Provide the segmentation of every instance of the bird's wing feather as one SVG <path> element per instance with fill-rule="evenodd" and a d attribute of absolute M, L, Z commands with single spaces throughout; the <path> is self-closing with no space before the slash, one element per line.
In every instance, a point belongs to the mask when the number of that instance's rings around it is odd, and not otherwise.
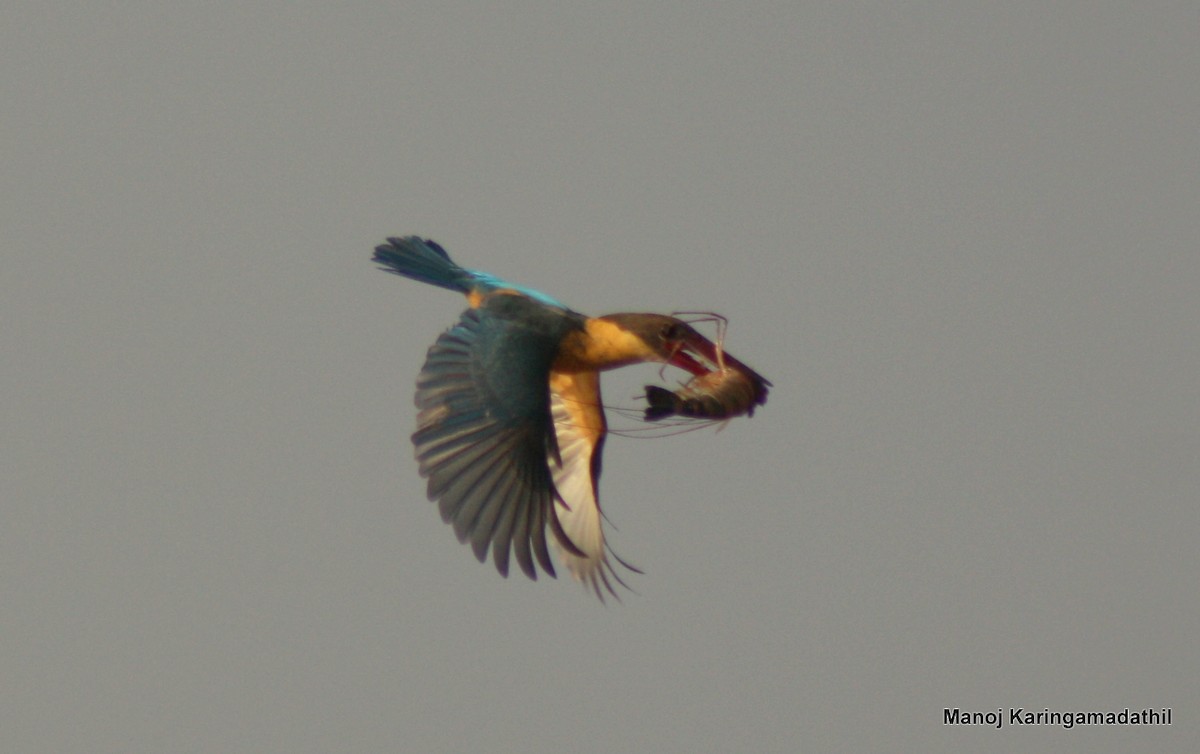
<path fill-rule="evenodd" d="M 616 597 L 612 582 L 624 583 L 613 569 L 604 535 L 602 517 L 598 499 L 598 484 L 603 446 L 607 429 L 599 388 L 599 377 L 596 372 L 556 373 L 550 376 L 552 414 L 561 463 L 549 462 L 559 497 L 555 503 L 555 511 L 564 533 L 579 552 L 571 552 L 559 546 L 559 556 L 575 579 L 589 585 L 602 600 L 601 586 Z"/>
<path fill-rule="evenodd" d="M 497 570 L 507 576 L 510 551 L 529 578 L 536 578 L 535 559 L 549 575 L 555 575 L 546 547 L 545 526 L 558 530 L 554 515 L 555 484 L 547 459 L 559 455 L 553 431 L 548 382 L 551 364 L 563 335 L 579 326 L 579 316 L 550 309 L 516 294 L 490 297 L 481 308 L 464 311 L 459 323 L 441 335 L 431 348 L 417 383 L 418 428 L 412 437 L 422 475 L 428 478 L 428 497 L 438 502 L 442 518 L 453 526 L 460 541 L 470 542 L 477 558 L 483 562 L 490 545 Z"/>

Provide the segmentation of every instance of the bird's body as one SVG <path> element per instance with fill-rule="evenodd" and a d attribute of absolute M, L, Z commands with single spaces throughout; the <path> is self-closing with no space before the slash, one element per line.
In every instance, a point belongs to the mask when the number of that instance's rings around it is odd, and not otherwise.
<path fill-rule="evenodd" d="M 689 352 L 712 364 L 716 354 L 712 344 L 679 319 L 655 314 L 618 314 L 594 318 L 577 313 L 548 295 L 455 265 L 437 243 L 407 236 L 377 247 L 374 259 L 390 272 L 465 294 L 470 308 L 432 346 L 417 381 L 418 428 L 412 437 L 422 475 L 428 479 L 428 494 L 462 542 L 469 542 L 481 562 L 490 548 L 497 569 L 507 576 L 510 553 L 530 579 L 538 577 L 535 563 L 552 576 L 555 572 L 548 553 L 546 530 L 568 570 L 602 597 L 601 584 L 612 593 L 615 575 L 603 534 L 596 486 L 607 428 L 600 394 L 599 371 L 646 361 L 671 363 L 699 376 L 711 370 Z M 756 388 L 756 403 L 764 403 L 769 382 L 745 367 Z"/>

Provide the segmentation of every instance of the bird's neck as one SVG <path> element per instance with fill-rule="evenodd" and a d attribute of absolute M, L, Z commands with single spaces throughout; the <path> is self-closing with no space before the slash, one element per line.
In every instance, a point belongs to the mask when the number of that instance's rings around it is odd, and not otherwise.
<path fill-rule="evenodd" d="M 554 370 L 563 372 L 607 370 L 641 362 L 662 360 L 641 338 L 611 322 L 600 318 L 588 318 L 584 329 L 570 332 L 561 343 L 553 366 Z"/>

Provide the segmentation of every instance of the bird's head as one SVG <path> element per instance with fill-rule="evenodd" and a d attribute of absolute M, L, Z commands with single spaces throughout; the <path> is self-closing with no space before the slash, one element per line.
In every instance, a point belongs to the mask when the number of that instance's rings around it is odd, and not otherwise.
<path fill-rule="evenodd" d="M 607 315 L 597 318 L 598 330 L 612 332 L 607 337 L 614 342 L 624 342 L 623 350 L 637 357 L 629 361 L 661 361 L 683 369 L 695 375 L 702 375 L 714 369 L 718 359 L 716 346 L 687 323 L 675 317 L 648 313 L 621 313 Z"/>

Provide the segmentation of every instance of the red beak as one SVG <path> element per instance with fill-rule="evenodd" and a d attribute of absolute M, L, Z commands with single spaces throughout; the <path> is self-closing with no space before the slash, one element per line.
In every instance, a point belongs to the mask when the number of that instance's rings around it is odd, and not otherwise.
<path fill-rule="evenodd" d="M 696 376 L 704 375 L 712 370 L 698 361 L 680 347 L 670 358 L 668 363 L 685 370 Z"/>
<path fill-rule="evenodd" d="M 670 363 L 686 370 L 696 375 L 702 375 L 718 369 L 721 362 L 718 358 L 717 346 L 690 326 L 680 323 L 684 329 L 679 348 Z M 728 365 L 732 359 L 726 354 L 722 354 L 723 361 Z M 704 363 L 698 361 L 685 351 L 690 351 L 700 357 Z"/>

